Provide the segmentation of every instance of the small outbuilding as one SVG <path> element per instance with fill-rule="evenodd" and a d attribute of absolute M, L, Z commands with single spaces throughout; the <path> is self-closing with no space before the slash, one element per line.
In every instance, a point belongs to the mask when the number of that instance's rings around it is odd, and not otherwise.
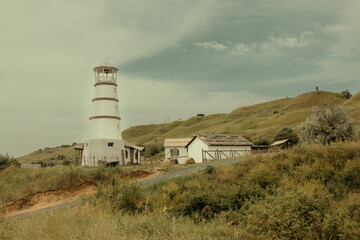
<path fill-rule="evenodd" d="M 126 164 L 139 164 L 143 153 L 145 148 L 140 146 L 138 146 L 130 142 L 125 140 L 124 142 L 125 150 L 125 160 Z"/>
<path fill-rule="evenodd" d="M 164 143 L 165 153 L 165 159 L 174 160 L 178 160 L 176 161 L 180 164 L 184 164 L 188 156 L 188 151 L 187 147 L 188 143 L 194 138 L 167 138 L 169 139 L 165 139 Z"/>
<path fill-rule="evenodd" d="M 241 156 L 248 152 L 251 152 L 251 146 L 253 146 L 253 143 L 243 137 L 238 135 L 222 134 L 200 134 L 194 136 L 185 147 L 187 149 L 188 157 L 192 157 L 195 161 L 197 163 L 205 162 L 210 160 L 214 160 L 230 158 L 234 157 Z"/>

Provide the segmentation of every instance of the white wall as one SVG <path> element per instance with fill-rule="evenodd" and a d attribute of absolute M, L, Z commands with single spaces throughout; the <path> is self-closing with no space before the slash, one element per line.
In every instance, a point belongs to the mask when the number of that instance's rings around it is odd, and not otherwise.
<path fill-rule="evenodd" d="M 208 150 L 208 145 L 203 142 L 202 140 L 197 137 L 191 142 L 191 143 L 188 147 L 188 156 L 193 158 L 196 163 L 202 163 L 202 150 Z"/>
<path fill-rule="evenodd" d="M 123 162 L 122 160 L 121 151 L 125 149 L 123 140 L 113 139 L 93 139 L 91 140 L 87 140 L 84 144 L 84 148 L 82 160 L 82 166 L 90 166 L 94 167 L 98 166 L 98 161 L 106 161 L 107 163 L 112 162 L 118 162 L 121 166 Z M 109 141 L 113 143 L 113 146 L 108 146 Z"/>
<path fill-rule="evenodd" d="M 187 148 L 183 147 L 166 147 L 165 150 L 165 159 L 171 159 L 170 149 L 175 149 L 175 148 L 179 150 L 179 155 L 177 156 L 172 157 L 177 159 L 179 164 L 184 164 L 188 156 L 188 152 Z"/>
<path fill-rule="evenodd" d="M 106 118 L 97 118 L 99 119 L 94 119 L 90 120 L 90 139 L 117 139 L 121 140 L 122 139 L 121 132 L 120 120 L 116 119 Z"/>

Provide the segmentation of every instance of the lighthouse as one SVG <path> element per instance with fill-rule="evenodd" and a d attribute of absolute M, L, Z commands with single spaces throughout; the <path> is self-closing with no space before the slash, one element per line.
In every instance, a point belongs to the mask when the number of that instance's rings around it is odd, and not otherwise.
<path fill-rule="evenodd" d="M 117 89 L 117 71 L 119 70 L 106 60 L 93 69 L 95 78 L 94 87 L 94 92 L 92 100 L 92 107 L 91 114 L 89 118 L 90 124 L 90 137 L 84 144 L 84 148 L 82 160 L 82 166 L 89 166 L 94 167 L 106 164 L 116 164 L 125 165 L 125 160 L 124 153 L 125 149 L 124 142 L 121 135 L 121 120 L 119 110 L 119 104 Z"/>

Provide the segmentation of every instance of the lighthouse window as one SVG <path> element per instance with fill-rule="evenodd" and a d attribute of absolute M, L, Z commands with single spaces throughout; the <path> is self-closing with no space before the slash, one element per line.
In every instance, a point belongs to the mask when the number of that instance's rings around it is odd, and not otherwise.
<path fill-rule="evenodd" d="M 116 88 L 114 86 L 114 93 L 116 93 Z"/>
<path fill-rule="evenodd" d="M 113 144 L 115 143 L 111 142 L 108 142 L 108 147 L 113 147 Z"/>
<path fill-rule="evenodd" d="M 125 153 L 127 159 L 128 157 L 128 151 L 126 149 Z"/>

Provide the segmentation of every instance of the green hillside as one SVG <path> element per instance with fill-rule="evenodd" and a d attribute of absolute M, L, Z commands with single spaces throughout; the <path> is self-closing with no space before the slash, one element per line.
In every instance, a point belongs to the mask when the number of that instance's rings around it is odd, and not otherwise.
<path fill-rule="evenodd" d="M 286 98 L 249 106 L 240 107 L 228 114 L 215 114 L 202 117 L 193 117 L 185 121 L 176 121 L 169 124 L 148 125 L 131 127 L 123 132 L 123 137 L 137 144 L 145 144 L 156 141 L 161 141 L 169 137 L 190 137 L 194 134 L 211 132 L 220 133 L 239 134 L 248 137 L 253 141 L 260 138 L 264 138 L 272 140 L 278 131 L 283 127 L 295 127 L 305 120 L 311 113 L 312 106 L 326 107 L 329 103 L 333 103 L 347 106 L 351 115 L 360 121 L 360 95 L 359 93 L 348 101 L 341 93 L 325 92 L 321 91 L 319 92 L 312 92 L 303 94 L 293 98 Z"/>
<path fill-rule="evenodd" d="M 227 114 L 214 114 L 203 117 L 193 117 L 185 121 L 177 121 L 167 124 L 156 124 L 136 126 L 126 129 L 123 133 L 123 138 L 139 145 L 144 145 L 156 142 L 161 143 L 165 138 L 174 137 L 190 137 L 195 134 L 213 132 L 217 133 L 240 134 L 254 141 L 258 139 L 267 139 L 271 141 L 279 130 L 283 127 L 295 127 L 305 120 L 310 113 L 313 106 L 326 107 L 329 103 L 333 103 L 346 106 L 349 110 L 350 115 L 360 121 L 360 92 L 348 100 L 343 95 L 339 93 L 319 91 L 306 93 L 293 98 L 286 98 L 249 106 L 241 107 Z M 54 148 L 41 151 L 37 151 L 17 159 L 21 162 L 29 162 L 50 159 L 62 155 L 70 159 L 74 157 L 74 151 L 72 147 L 67 148 Z"/>

